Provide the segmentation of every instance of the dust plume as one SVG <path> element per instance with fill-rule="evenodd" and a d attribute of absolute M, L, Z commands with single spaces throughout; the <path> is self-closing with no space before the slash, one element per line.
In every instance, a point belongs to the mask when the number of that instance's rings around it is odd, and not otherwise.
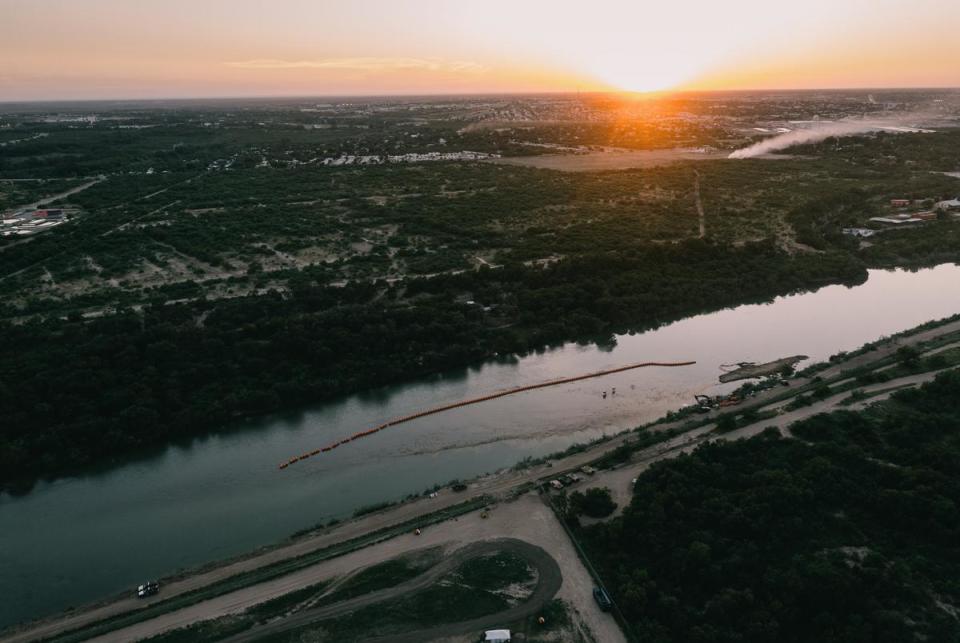
<path fill-rule="evenodd" d="M 742 149 L 733 151 L 728 158 L 735 159 L 751 158 L 782 150 L 795 145 L 819 142 L 831 137 L 841 137 L 877 131 L 885 131 L 901 133 L 914 132 L 930 132 L 931 130 L 921 129 L 907 124 L 909 118 L 909 122 L 916 122 L 916 116 L 893 119 L 844 121 L 818 125 L 805 129 L 800 129 L 769 138 Z"/>

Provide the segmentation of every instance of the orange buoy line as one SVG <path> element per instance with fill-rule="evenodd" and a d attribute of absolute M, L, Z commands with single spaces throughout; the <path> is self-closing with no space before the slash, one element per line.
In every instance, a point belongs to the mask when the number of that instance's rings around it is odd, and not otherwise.
<path fill-rule="evenodd" d="M 360 432 L 324 447 L 294 457 L 278 466 L 280 470 L 284 469 L 297 462 L 332 450 L 343 444 L 374 434 L 389 427 L 394 426 L 427 416 L 462 407 L 479 403 L 506 396 L 537 389 L 560 385 L 646 367 L 677 367 L 693 365 L 696 361 L 686 361 L 682 362 L 645 362 L 596 372 L 583 375 L 518 387 L 484 396 L 436 407 L 398 418 L 392 420 L 365 431 Z"/>

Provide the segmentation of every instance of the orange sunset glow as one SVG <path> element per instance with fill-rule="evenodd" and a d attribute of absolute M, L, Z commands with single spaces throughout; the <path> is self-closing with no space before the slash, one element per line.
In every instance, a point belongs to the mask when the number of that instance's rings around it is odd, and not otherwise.
<path fill-rule="evenodd" d="M 960 84 L 960 44 L 954 29 L 960 22 L 960 4 L 939 0 L 815 1 L 792 5 L 746 0 L 725 3 L 601 1 L 587 4 L 493 1 L 469 4 L 442 0 L 333 2 L 228 0 L 190 1 L 57 0 L 29 1 L 3 1 L 0 34 L 0 100 L 87 98 L 337 94 L 394 94 L 594 90 L 653 91 L 671 89 L 705 89 L 951 86 Z"/>

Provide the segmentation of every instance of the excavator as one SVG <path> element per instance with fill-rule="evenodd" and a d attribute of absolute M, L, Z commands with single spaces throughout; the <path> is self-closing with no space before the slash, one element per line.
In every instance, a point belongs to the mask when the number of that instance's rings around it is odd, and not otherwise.
<path fill-rule="evenodd" d="M 703 395 L 694 395 L 695 400 L 697 404 L 699 412 L 704 413 L 708 412 L 712 409 L 713 405 L 713 400 L 709 396 Z"/>
<path fill-rule="evenodd" d="M 711 398 L 710 396 L 702 395 L 693 395 L 701 412 L 707 412 L 712 409 L 717 408 L 723 408 L 737 405 L 744 401 L 739 396 L 733 395 L 722 397 Z"/>

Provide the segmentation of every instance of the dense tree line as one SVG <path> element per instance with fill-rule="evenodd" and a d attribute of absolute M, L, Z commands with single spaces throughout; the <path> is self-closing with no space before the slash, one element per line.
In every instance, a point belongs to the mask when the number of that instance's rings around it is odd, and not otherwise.
<path fill-rule="evenodd" d="M 574 338 L 608 337 L 612 331 L 653 327 L 679 316 L 841 280 L 858 281 L 866 276 L 862 266 L 842 255 L 824 255 L 811 262 L 789 257 L 763 243 L 734 250 L 700 240 L 674 246 L 648 246 L 629 253 L 613 253 L 562 261 L 544 269 L 517 264 L 431 279 L 409 280 L 392 286 L 359 281 L 340 289 L 295 283 L 289 296 L 254 296 L 211 302 L 202 300 L 178 305 L 156 305 L 88 321 L 74 317 L 0 326 L 0 475 L 5 481 L 73 468 L 146 446 L 220 427 L 234 417 L 264 413 L 464 365 L 498 354 L 522 352 Z M 489 309 L 463 303 L 465 292 Z"/>
<path fill-rule="evenodd" d="M 917 390 L 901 392 L 884 405 L 862 412 L 843 411 L 812 418 L 791 427 L 796 439 L 784 439 L 773 429 L 751 440 L 703 446 L 690 455 L 655 465 L 639 477 L 630 506 L 616 520 L 580 529 L 594 562 L 598 564 L 618 605 L 641 641 L 898 642 L 916 640 L 947 642 L 960 640 L 960 463 L 960 371 L 953 370 Z"/>
<path fill-rule="evenodd" d="M 582 515 L 591 518 L 601 518 L 611 515 L 618 505 L 613 501 L 609 488 L 593 487 L 584 492 L 574 491 L 569 498 L 568 510 L 571 517 Z"/>

